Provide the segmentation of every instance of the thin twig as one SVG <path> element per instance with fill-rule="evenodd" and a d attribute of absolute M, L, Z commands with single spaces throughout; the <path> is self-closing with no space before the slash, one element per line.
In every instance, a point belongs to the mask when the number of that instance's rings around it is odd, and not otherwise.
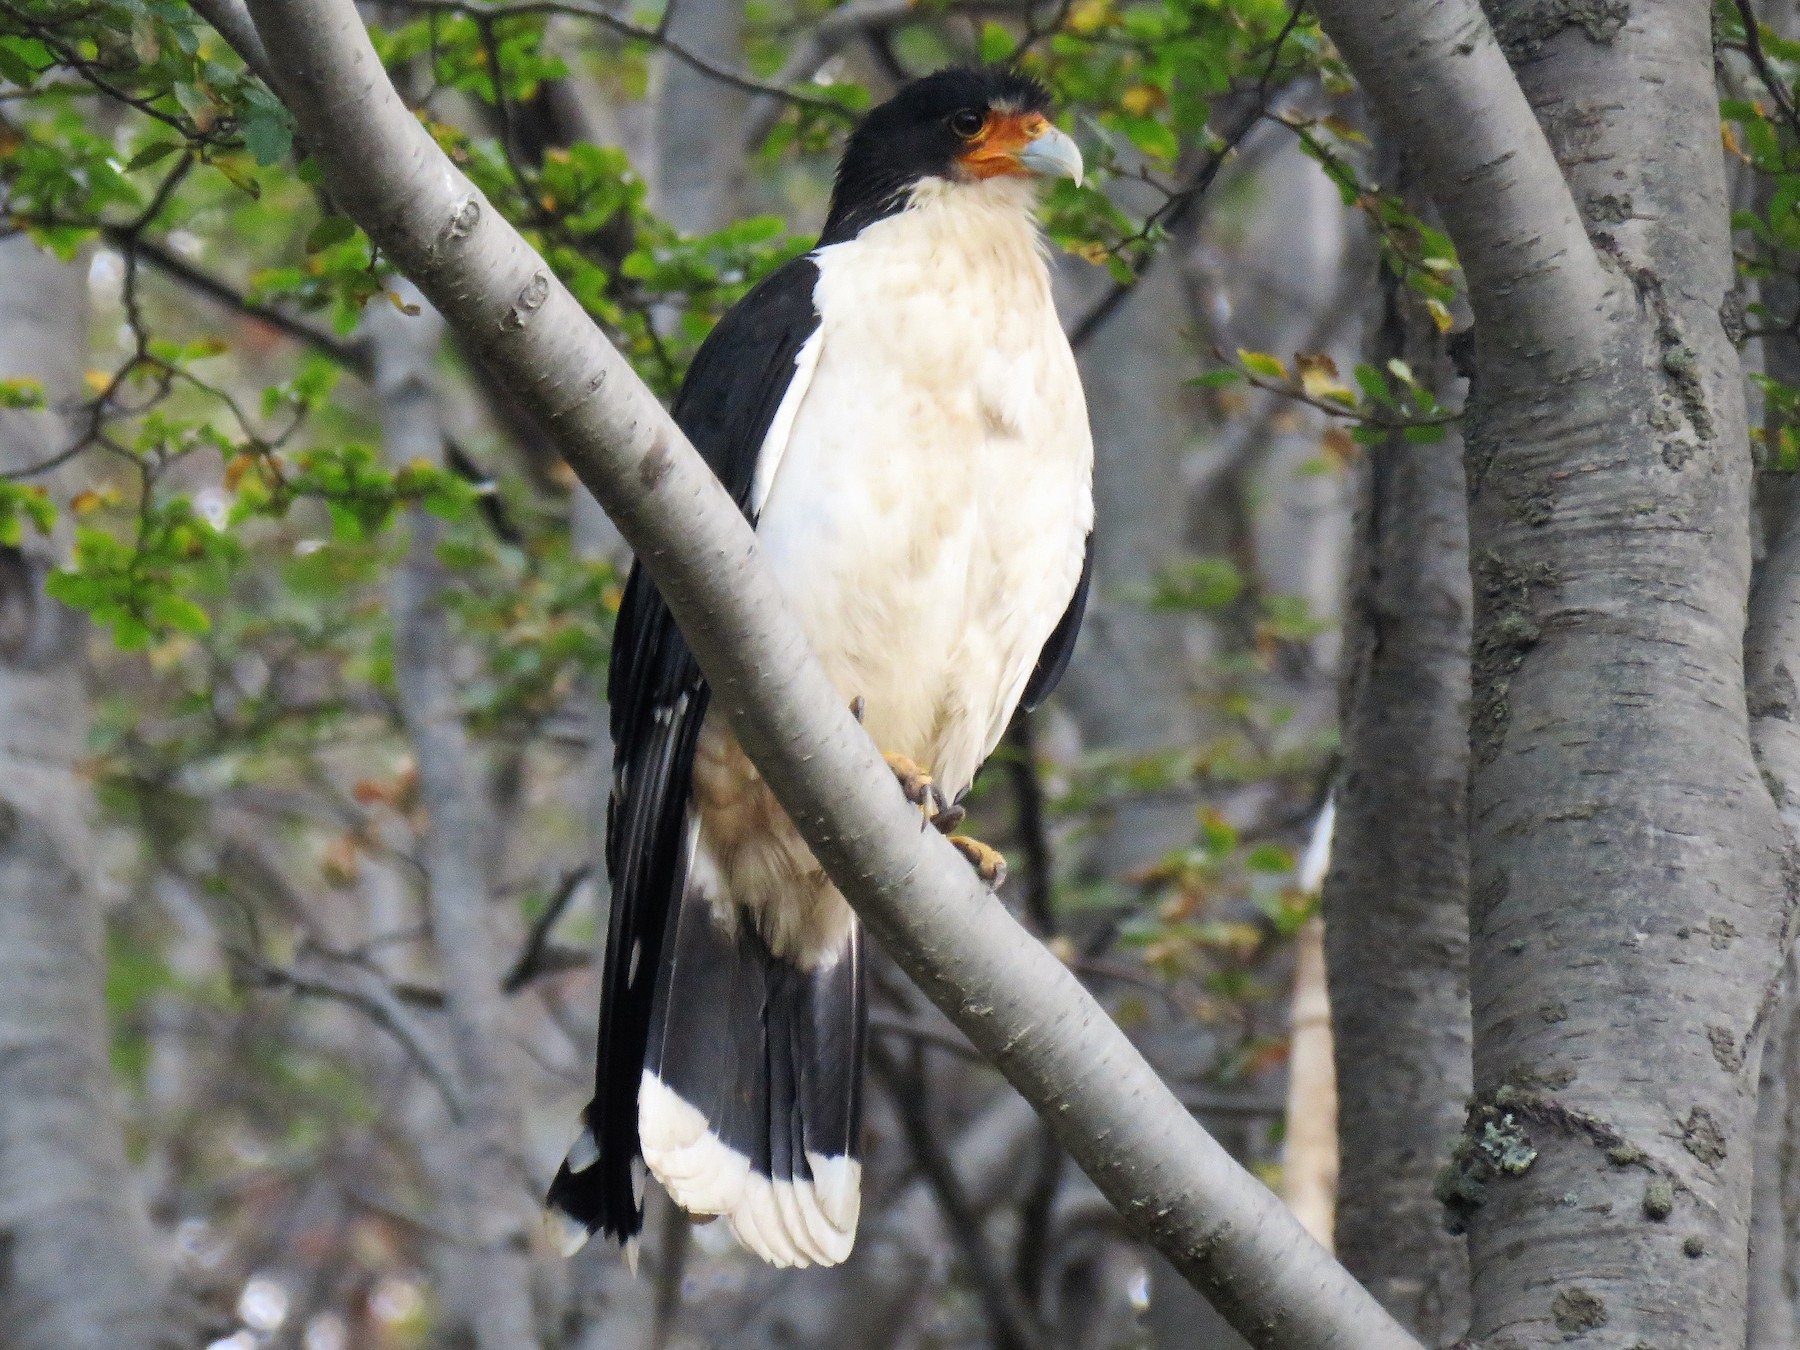
<path fill-rule="evenodd" d="M 935 1136 L 928 1110 L 925 1080 L 916 1063 L 909 1073 L 880 1042 L 871 1041 L 867 1050 L 870 1067 L 887 1090 L 909 1148 L 942 1211 L 946 1227 L 961 1252 L 989 1322 L 997 1350 L 1045 1350 L 1044 1340 L 1009 1281 L 998 1267 L 983 1235 L 981 1220 L 968 1197 L 950 1159 Z"/>
<path fill-rule="evenodd" d="M 1052 1213 L 1061 1188 L 1065 1154 L 1052 1133 L 1040 1123 L 1036 1169 L 1019 1207 L 1018 1235 L 1015 1246 L 1013 1280 L 1028 1307 L 1038 1307 L 1041 1298 L 1044 1276 L 1052 1246 Z"/>
<path fill-rule="evenodd" d="M 102 235 L 119 251 L 134 253 L 158 272 L 198 294 L 261 323 L 305 345 L 366 380 L 370 370 L 368 357 L 363 348 L 273 307 L 252 300 L 227 283 L 188 262 L 159 243 L 138 236 L 124 226 L 102 226 Z"/>
<path fill-rule="evenodd" d="M 1053 902 L 1054 862 L 1049 836 L 1044 790 L 1038 767 L 1033 715 L 1022 711 L 1015 718 L 1007 737 L 1010 753 L 1006 761 L 1016 806 L 1016 829 L 1023 856 L 1024 908 L 1039 936 L 1046 939 L 1056 935 L 1057 925 Z"/>
<path fill-rule="evenodd" d="M 1760 28 L 1751 0 L 1734 0 L 1745 29 L 1745 51 L 1792 132 L 1800 139 L 1800 115 L 1784 83 L 1775 73 L 1761 43 Z"/>
<path fill-rule="evenodd" d="M 566 962 L 550 960 L 549 936 L 575 894 L 592 872 L 591 865 L 583 865 L 564 873 L 544 910 L 532 924 L 518 954 L 502 979 L 502 989 L 508 994 L 516 994 L 533 980 L 556 969 L 568 969 Z"/>
<path fill-rule="evenodd" d="M 1166 231 L 1179 225 L 1215 182 L 1225 163 L 1264 114 L 1272 93 L 1272 82 L 1283 47 L 1306 9 L 1306 0 L 1294 0 L 1286 20 L 1272 43 L 1267 60 L 1250 97 L 1251 108 L 1210 154 L 1189 182 L 1167 194 L 1163 203 L 1146 219 L 1138 234 L 1118 245 L 1122 249 L 1136 243 L 1147 244 L 1158 227 Z M 1070 344 L 1079 350 L 1120 306 L 1150 272 L 1159 253 L 1152 253 L 1141 262 L 1129 279 L 1118 282 L 1070 329 Z"/>
<path fill-rule="evenodd" d="M 452 1120 L 460 1124 L 466 1119 L 461 1097 L 448 1070 L 437 1059 L 398 997 L 378 977 L 368 981 L 368 988 L 356 988 L 316 976 L 306 976 L 266 961 L 261 956 L 241 948 L 229 948 L 227 952 L 247 977 L 247 982 L 266 988 L 283 989 L 301 996 L 330 1000 L 356 1009 L 389 1033 L 436 1089 Z"/>
<path fill-rule="evenodd" d="M 857 113 L 837 101 L 772 84 L 722 66 L 672 40 L 658 30 L 633 23 L 601 5 L 583 0 L 519 0 L 505 4 L 488 4 L 470 0 L 399 0 L 402 9 L 451 12 L 487 22 L 515 15 L 530 14 L 558 14 L 591 20 L 624 38 L 650 43 L 693 69 L 720 82 L 750 93 L 764 95 L 852 122 Z"/>
<path fill-rule="evenodd" d="M 963 1038 L 934 1028 L 878 1012 L 871 1012 L 869 1019 L 870 1029 L 904 1038 L 916 1044 L 932 1046 L 972 1063 L 985 1063 L 983 1057 Z"/>

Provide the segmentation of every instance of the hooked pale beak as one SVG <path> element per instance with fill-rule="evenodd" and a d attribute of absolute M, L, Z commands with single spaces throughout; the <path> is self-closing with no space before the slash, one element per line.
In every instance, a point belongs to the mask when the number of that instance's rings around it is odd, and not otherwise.
<path fill-rule="evenodd" d="M 1047 126 L 1015 153 L 1016 163 L 1035 174 L 1048 177 L 1068 177 L 1079 187 L 1083 180 L 1084 165 L 1080 151 L 1072 138 L 1054 126 Z"/>

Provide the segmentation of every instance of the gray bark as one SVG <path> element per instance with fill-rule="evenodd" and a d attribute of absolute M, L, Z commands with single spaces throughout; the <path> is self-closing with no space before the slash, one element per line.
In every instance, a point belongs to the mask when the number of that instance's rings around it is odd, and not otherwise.
<path fill-rule="evenodd" d="M 22 549 L 0 548 L 0 1344 L 11 1350 L 130 1350 L 178 1343 L 164 1298 L 169 1280 L 125 1152 L 105 1014 L 102 910 L 88 867 L 87 792 L 74 767 L 86 749 L 89 718 L 82 655 L 86 626 L 43 593 L 43 579 L 55 560 L 43 541 L 28 537 Z M 0 243 L 0 377 L 39 377 L 54 408 L 79 396 L 86 355 L 87 296 L 82 266 L 58 263 L 21 235 Z M 0 412 L 0 468 L 16 468 L 45 459 L 64 444 L 67 429 L 50 413 Z"/>
<path fill-rule="evenodd" d="M 1800 1350 L 1800 1307 L 1796 1301 L 1796 1230 L 1800 1225 L 1800 1169 L 1793 1155 L 1800 1133 L 1800 992 L 1795 955 L 1790 951 L 1783 995 L 1771 1018 L 1759 1076 L 1749 1280 L 1748 1346 L 1753 1350 Z M 1800 730 L 1794 725 L 1794 670 L 1800 670 L 1800 510 L 1790 482 L 1770 484 L 1771 542 L 1759 566 L 1751 598 L 1746 643 L 1746 677 L 1752 741 L 1763 776 L 1789 832 L 1800 838 Z M 1800 364 L 1791 341 L 1766 339 L 1761 348 L 1768 374 L 1790 385 L 1800 376 Z M 1795 302 L 1793 287 L 1775 279 L 1763 282 L 1763 299 L 1778 313 L 1788 313 Z"/>
<path fill-rule="evenodd" d="M 447 580 L 436 556 L 442 523 L 417 505 L 407 510 L 408 550 L 389 587 L 394 674 L 402 717 L 416 753 L 422 802 L 428 819 L 421 842 L 431 929 L 442 976 L 445 1009 L 462 1117 L 453 1123 L 458 1166 L 441 1169 L 449 1228 L 466 1245 L 451 1257 L 459 1277 L 444 1285 L 452 1312 L 472 1329 L 482 1350 L 515 1350 L 534 1343 L 529 1261 L 530 1177 L 520 1153 L 521 1127 L 506 1000 L 501 988 L 502 957 L 491 928 L 490 827 L 483 760 L 464 727 L 453 668 L 454 643 L 443 601 Z M 441 465 L 445 441 L 432 374 L 443 325 L 427 306 L 410 318 L 391 306 L 374 306 L 368 320 L 386 456 L 396 466 L 419 460 Z"/>
<path fill-rule="evenodd" d="M 658 58 L 658 77 L 655 92 L 653 206 L 685 235 L 717 231 L 739 214 L 745 185 L 746 149 L 740 134 L 750 103 L 750 95 L 666 54 Z M 666 36 L 686 49 L 734 71 L 743 67 L 744 7 L 740 0 L 672 0 Z"/>
<path fill-rule="evenodd" d="M 1470 596 L 1461 444 L 1412 445 L 1396 435 L 1367 449 L 1349 577 L 1341 719 L 1344 753 L 1332 863 L 1324 888 L 1326 948 L 1339 1089 L 1340 1167 L 1336 1232 L 1338 1256 L 1420 1338 L 1435 1345 L 1460 1337 L 1468 1324 L 1468 1268 L 1464 1241 L 1447 1232 L 1432 1184 L 1460 1131 L 1471 1081 L 1467 903 L 1468 881 L 1467 802 Z M 1376 366 L 1398 356 L 1438 388 L 1442 346 L 1432 323 L 1389 279 L 1372 357 Z"/>
<path fill-rule="evenodd" d="M 1028 937 L 942 836 L 922 830 L 879 755 L 813 658 L 740 513 L 671 420 L 542 262 L 443 156 L 388 83 L 349 0 L 257 0 L 250 9 L 278 67 L 279 90 L 317 154 L 336 202 L 362 224 L 537 414 L 658 582 L 742 744 L 828 872 L 891 954 L 1041 1113 L 1136 1234 L 1163 1250 L 1258 1344 L 1287 1346 L 1408 1346 L 1414 1343 L 1192 1119 L 1065 967 Z"/>
<path fill-rule="evenodd" d="M 1707 8 L 1656 0 L 1597 7 L 1493 4 L 1500 42 L 1473 0 L 1324 0 L 1317 10 L 1422 173 L 1460 250 L 1476 320 L 1476 376 L 1467 428 L 1474 588 L 1471 961 L 1476 1091 L 1454 1175 L 1470 1231 L 1475 1338 L 1507 1345 L 1742 1345 L 1756 1069 L 1791 912 L 1790 845 L 1752 761 L 1743 695 L 1743 621 L 1749 570 L 1748 456 L 1739 367 L 1718 312 L 1733 284 Z"/>
<path fill-rule="evenodd" d="M 1796 998 L 1797 963 L 1790 953 L 1783 996 L 1771 1021 L 1760 1074 L 1756 1127 L 1746 1344 L 1749 1350 L 1800 1350 L 1800 1290 L 1795 1279 L 1793 1230 L 1800 1221 L 1800 1167 L 1795 1166 L 1794 1143 L 1800 1110 L 1794 1089 L 1800 1067 L 1800 999 Z"/>

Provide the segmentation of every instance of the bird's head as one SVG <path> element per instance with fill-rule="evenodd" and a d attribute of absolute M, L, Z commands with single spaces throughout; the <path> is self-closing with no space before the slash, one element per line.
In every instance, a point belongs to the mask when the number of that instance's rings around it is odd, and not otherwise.
<path fill-rule="evenodd" d="M 1074 141 L 1051 123 L 1049 92 L 1033 78 L 1003 67 L 945 69 L 906 85 L 893 98 L 871 110 L 852 134 L 839 167 L 823 243 L 851 238 L 864 226 L 904 208 L 923 184 L 971 185 L 998 178 L 1033 179 L 1068 177 L 1080 184 L 1084 165 Z"/>

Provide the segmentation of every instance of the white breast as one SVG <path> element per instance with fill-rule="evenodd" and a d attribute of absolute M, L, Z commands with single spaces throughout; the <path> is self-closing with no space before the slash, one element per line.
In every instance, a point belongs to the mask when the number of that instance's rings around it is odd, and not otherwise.
<path fill-rule="evenodd" d="M 841 693 L 866 700 L 865 723 L 881 749 L 905 753 L 927 765 L 949 791 L 961 790 L 1003 733 L 1044 644 L 1072 596 L 1092 519 L 1092 444 L 1076 366 L 1055 314 L 1027 187 L 1016 179 L 973 185 L 932 184 L 907 209 L 818 254 L 820 323 L 764 446 L 753 503 L 761 507 L 758 538 Z"/>

